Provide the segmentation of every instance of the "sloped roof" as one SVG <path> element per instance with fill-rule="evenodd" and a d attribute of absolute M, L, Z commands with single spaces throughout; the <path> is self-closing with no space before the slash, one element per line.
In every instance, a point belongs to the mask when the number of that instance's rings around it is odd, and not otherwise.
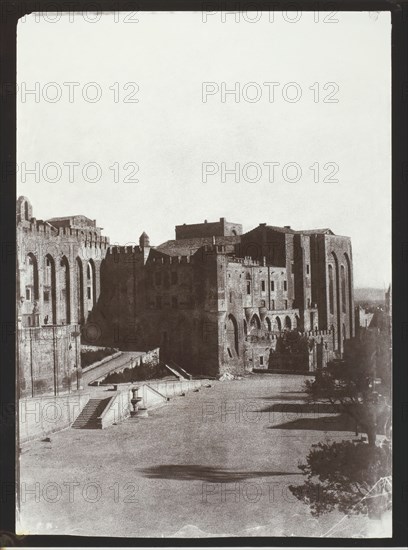
<path fill-rule="evenodd" d="M 288 234 L 305 234 L 309 235 L 314 234 L 327 234 L 334 235 L 333 231 L 329 228 L 315 229 L 299 230 L 295 230 L 290 227 L 273 226 L 268 224 L 261 224 L 256 227 L 249 231 L 249 233 L 262 227 L 272 230 L 276 232 Z"/>
<path fill-rule="evenodd" d="M 303 230 L 296 231 L 296 233 L 309 234 L 325 234 L 334 235 L 334 232 L 329 228 L 325 228 L 321 229 L 317 229 Z"/>
<path fill-rule="evenodd" d="M 80 214 L 68 216 L 60 217 L 55 217 L 45 220 L 52 225 L 54 224 L 67 226 L 82 225 L 80 226 L 96 227 L 95 219 L 94 221 L 86 216 Z"/>
<path fill-rule="evenodd" d="M 183 256 L 193 254 L 201 247 L 207 245 L 211 245 L 213 241 L 213 237 L 196 237 L 198 238 L 171 240 L 169 240 L 155 247 L 156 250 L 171 256 Z M 235 244 L 240 242 L 240 236 L 215 236 L 215 243 L 218 245 L 230 245 L 231 249 Z"/>

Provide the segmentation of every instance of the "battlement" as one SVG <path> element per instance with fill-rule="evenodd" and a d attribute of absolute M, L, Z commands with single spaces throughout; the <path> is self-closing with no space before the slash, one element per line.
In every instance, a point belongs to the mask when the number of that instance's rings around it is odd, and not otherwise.
<path fill-rule="evenodd" d="M 108 250 L 107 251 L 108 254 L 120 254 L 122 255 L 139 253 L 142 251 L 138 245 L 124 245 L 122 246 L 117 245 L 113 246 L 109 246 Z"/>
<path fill-rule="evenodd" d="M 33 215 L 33 210 L 29 200 L 25 197 L 21 196 L 17 201 L 17 228 L 35 236 L 67 239 L 83 243 L 88 247 L 91 242 L 95 247 L 106 248 L 109 244 L 109 238 L 101 235 L 101 228 L 96 226 L 96 220 L 91 220 L 82 215 L 60 218 L 52 218 L 48 220 L 37 219 Z"/>
<path fill-rule="evenodd" d="M 258 342 L 263 340 L 266 341 L 273 341 L 283 337 L 286 331 L 269 331 L 261 329 L 252 329 L 252 333 L 245 336 L 245 342 Z M 320 337 L 324 338 L 332 335 L 332 330 L 317 330 L 305 331 L 298 331 L 298 334 L 303 337 L 311 338 Z"/>
<path fill-rule="evenodd" d="M 34 217 L 24 223 L 24 230 L 34 235 L 50 237 L 56 238 L 60 237 L 67 238 L 71 238 L 71 240 L 84 241 L 85 247 L 90 243 L 106 248 L 109 244 L 109 237 L 98 235 L 97 232 L 84 229 L 76 229 L 68 227 L 64 227 L 56 228 L 46 221 L 42 220 L 38 220 Z"/>
<path fill-rule="evenodd" d="M 245 266 L 255 267 L 259 267 L 261 264 L 260 260 L 255 260 L 250 256 L 239 257 L 232 254 L 228 251 L 226 246 L 222 244 L 214 244 L 209 245 L 204 245 L 201 250 L 206 254 L 224 255 L 227 259 L 228 263 L 238 263 Z M 263 261 L 262 265 L 266 265 L 265 261 Z"/>
<path fill-rule="evenodd" d="M 160 265 L 183 264 L 188 264 L 192 263 L 192 256 L 188 255 L 172 256 L 162 255 L 164 256 L 154 256 L 148 260 L 149 262 Z M 142 250 L 140 246 L 136 245 L 126 245 L 124 246 L 109 246 L 107 253 L 113 255 L 124 255 L 141 254 Z"/>
<path fill-rule="evenodd" d="M 241 257 L 232 256 L 228 258 L 228 263 L 238 263 L 244 266 L 249 267 L 259 267 L 261 264 L 261 262 L 257 260 L 253 260 L 250 256 Z"/>
<path fill-rule="evenodd" d="M 35 234 L 40 234 L 48 236 L 52 236 L 56 237 L 58 234 L 58 230 L 49 224 L 49 223 L 42 220 L 37 220 L 34 216 L 29 220 L 24 222 L 24 229 L 30 233 Z"/>
<path fill-rule="evenodd" d="M 313 330 L 302 332 L 302 335 L 305 336 L 311 336 L 309 337 L 316 336 L 327 336 L 332 335 L 333 331 L 331 329 L 323 330 L 324 329 L 320 330 L 316 329 L 314 330 Z"/>
<path fill-rule="evenodd" d="M 152 261 L 153 263 L 160 264 L 165 264 L 169 265 L 174 264 L 190 264 L 191 262 L 191 256 L 187 255 L 184 255 L 180 256 L 164 256 L 160 258 L 153 257 Z"/>

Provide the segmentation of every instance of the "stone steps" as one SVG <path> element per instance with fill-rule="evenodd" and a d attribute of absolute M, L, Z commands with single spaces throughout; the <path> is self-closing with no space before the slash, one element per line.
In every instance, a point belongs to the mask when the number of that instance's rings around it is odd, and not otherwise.
<path fill-rule="evenodd" d="M 165 367 L 171 371 L 175 376 L 181 380 L 187 380 L 192 378 L 192 376 L 176 363 L 172 361 L 167 362 L 169 363 L 164 363 Z"/>
<path fill-rule="evenodd" d="M 74 422 L 71 427 L 78 429 L 101 429 L 102 427 L 98 421 L 99 416 L 101 415 L 111 398 L 91 398 L 87 403 L 77 418 Z"/>

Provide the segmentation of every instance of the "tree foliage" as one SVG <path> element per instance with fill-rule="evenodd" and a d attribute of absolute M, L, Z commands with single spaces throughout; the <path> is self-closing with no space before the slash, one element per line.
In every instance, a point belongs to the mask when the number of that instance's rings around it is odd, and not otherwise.
<path fill-rule="evenodd" d="M 298 465 L 307 480 L 301 485 L 292 485 L 288 488 L 298 499 L 310 506 L 312 515 L 316 517 L 336 509 L 344 514 L 358 514 L 367 513 L 372 517 L 378 517 L 383 512 L 391 507 L 391 493 L 389 489 L 389 479 L 391 475 L 392 465 L 390 448 L 387 444 L 372 447 L 364 443 L 353 443 L 351 440 L 331 443 L 319 443 L 312 446 L 305 463 Z"/>
<path fill-rule="evenodd" d="M 321 443 L 312 446 L 307 456 L 306 463 L 298 465 L 306 479 L 302 485 L 291 485 L 290 490 L 300 500 L 309 505 L 314 516 L 318 516 L 336 509 L 342 513 L 351 514 L 367 513 L 376 517 L 391 507 L 391 480 L 392 466 L 390 445 L 391 391 L 391 346 L 389 331 L 365 332 L 362 337 L 345 342 L 344 359 L 331 361 L 327 367 L 317 372 L 314 380 L 306 382 L 307 401 L 331 403 L 335 411 L 347 414 L 355 420 L 356 432 L 359 428 L 367 434 L 368 443 L 348 441 Z M 376 437 L 378 433 L 386 435 L 381 445 L 377 444 Z"/>
<path fill-rule="evenodd" d="M 307 337 L 294 330 L 287 330 L 278 338 L 276 346 L 276 352 L 286 354 L 308 354 L 310 342 Z"/>
<path fill-rule="evenodd" d="M 381 335 L 366 335 L 364 340 L 355 339 L 348 342 L 345 351 L 343 359 L 330 362 L 327 367 L 317 372 L 314 380 L 305 382 L 305 387 L 308 401 L 317 402 L 330 402 L 335 410 L 346 413 L 355 420 L 356 430 L 360 429 L 366 433 L 370 445 L 375 445 L 377 433 L 388 433 L 391 414 L 390 398 L 391 378 L 391 362 L 388 343 L 387 339 L 381 340 Z"/>

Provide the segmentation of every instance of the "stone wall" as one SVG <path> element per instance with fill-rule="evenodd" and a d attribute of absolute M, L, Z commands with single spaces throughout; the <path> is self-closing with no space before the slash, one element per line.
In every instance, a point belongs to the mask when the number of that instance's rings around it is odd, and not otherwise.
<path fill-rule="evenodd" d="M 17 346 L 18 384 L 20 396 L 37 396 L 43 394 L 51 394 L 58 395 L 59 393 L 73 391 L 79 389 L 81 382 L 80 353 L 80 336 L 79 325 L 66 325 L 64 326 L 57 326 L 25 328 L 20 328 L 17 332 Z"/>
<path fill-rule="evenodd" d="M 23 398 L 19 400 L 18 434 L 20 443 L 33 439 L 37 439 L 69 427 L 74 421 L 80 413 L 90 398 L 90 394 L 86 392 L 75 392 L 74 394 L 61 396 L 44 396 Z"/>
<path fill-rule="evenodd" d="M 109 251 L 102 264 L 101 271 L 101 297 L 87 323 L 97 326 L 101 334 L 98 344 L 117 346 L 124 350 L 146 350 L 159 347 L 162 361 L 172 361 L 189 372 L 200 374 L 206 373 L 216 375 L 218 371 L 218 361 L 217 272 L 216 255 L 211 251 L 205 253 L 201 250 L 192 256 L 176 256 L 172 257 L 152 249 L 146 258 L 143 249 L 138 247 L 123 249 L 115 248 Z"/>
<path fill-rule="evenodd" d="M 285 338 L 285 333 L 269 333 L 265 332 L 246 336 L 244 347 L 244 357 L 245 371 L 251 371 L 255 369 L 270 369 L 287 371 L 308 372 L 313 372 L 326 366 L 328 361 L 334 359 L 333 334 L 329 331 L 320 331 L 317 330 L 299 333 L 299 336 L 305 341 L 304 351 L 294 350 L 283 351 L 278 343 Z"/>
<path fill-rule="evenodd" d="M 160 345 L 162 361 L 173 361 L 191 373 L 214 376 L 228 372 L 237 374 L 253 368 L 249 363 L 259 366 L 261 353 L 257 352 L 253 337 L 259 331 L 272 334 L 294 329 L 303 332 L 320 330 L 320 313 L 316 303 L 312 302 L 313 276 L 318 279 L 318 268 L 311 263 L 310 236 L 285 234 L 283 240 L 289 258 L 283 267 L 266 265 L 266 260 L 258 261 L 251 258 L 237 258 L 226 253 L 223 245 L 204 246 L 191 256 L 170 256 L 153 249 L 145 256 L 141 248 L 113 250 L 107 254 L 102 271 L 102 291 L 100 301 L 91 319 L 106 325 L 105 335 L 118 338 L 104 340 L 105 345 L 119 346 L 123 349 L 147 349 Z M 248 349 L 253 345 L 254 355 L 251 361 Z M 337 341 L 330 337 L 330 346 L 338 346 Z"/>
<path fill-rule="evenodd" d="M 313 235 L 311 243 L 312 272 L 316 273 L 312 281 L 312 292 L 313 300 L 317 305 L 319 313 L 319 329 L 331 329 L 335 334 L 335 348 L 341 354 L 344 348 L 344 340 L 355 337 L 352 255 L 351 242 L 349 238 L 335 235 Z"/>
<path fill-rule="evenodd" d="M 249 368 L 247 359 L 251 345 L 257 357 L 256 340 L 246 338 L 258 330 L 272 333 L 295 329 L 302 332 L 313 330 L 332 330 L 334 350 L 339 354 L 343 352 L 344 341 L 355 334 L 351 243 L 349 238 L 335 235 L 329 229 L 297 231 L 288 226 L 278 227 L 262 224 L 243 235 L 241 226 L 221 218 L 219 222 L 176 226 L 176 240 L 152 247 L 146 233 L 142 233 L 137 246 L 109 247 L 108 238 L 102 237 L 95 221 L 82 216 L 55 218 L 45 222 L 33 219 L 31 204 L 21 196 L 18 202 L 18 297 L 20 326 L 66 325 L 87 322 L 82 328 L 82 341 L 93 345 L 117 347 L 123 350 L 145 351 L 160 346 L 162 361 L 172 361 L 191 373 L 213 376 L 227 372 L 241 373 Z M 190 250 L 189 245 L 195 240 L 215 236 L 215 242 Z M 233 240 L 224 243 L 221 238 Z"/>
<path fill-rule="evenodd" d="M 31 326 L 32 314 L 38 315 L 38 325 L 53 325 L 83 323 L 99 298 L 100 290 L 100 264 L 106 254 L 109 244 L 109 239 L 100 235 L 100 231 L 91 221 L 89 226 L 69 227 L 66 221 L 60 224 L 55 220 L 55 227 L 48 221 L 38 220 L 32 216 L 32 208 L 27 198 L 21 196 L 17 203 L 17 283 L 16 287 L 19 318 L 23 326 Z"/>

